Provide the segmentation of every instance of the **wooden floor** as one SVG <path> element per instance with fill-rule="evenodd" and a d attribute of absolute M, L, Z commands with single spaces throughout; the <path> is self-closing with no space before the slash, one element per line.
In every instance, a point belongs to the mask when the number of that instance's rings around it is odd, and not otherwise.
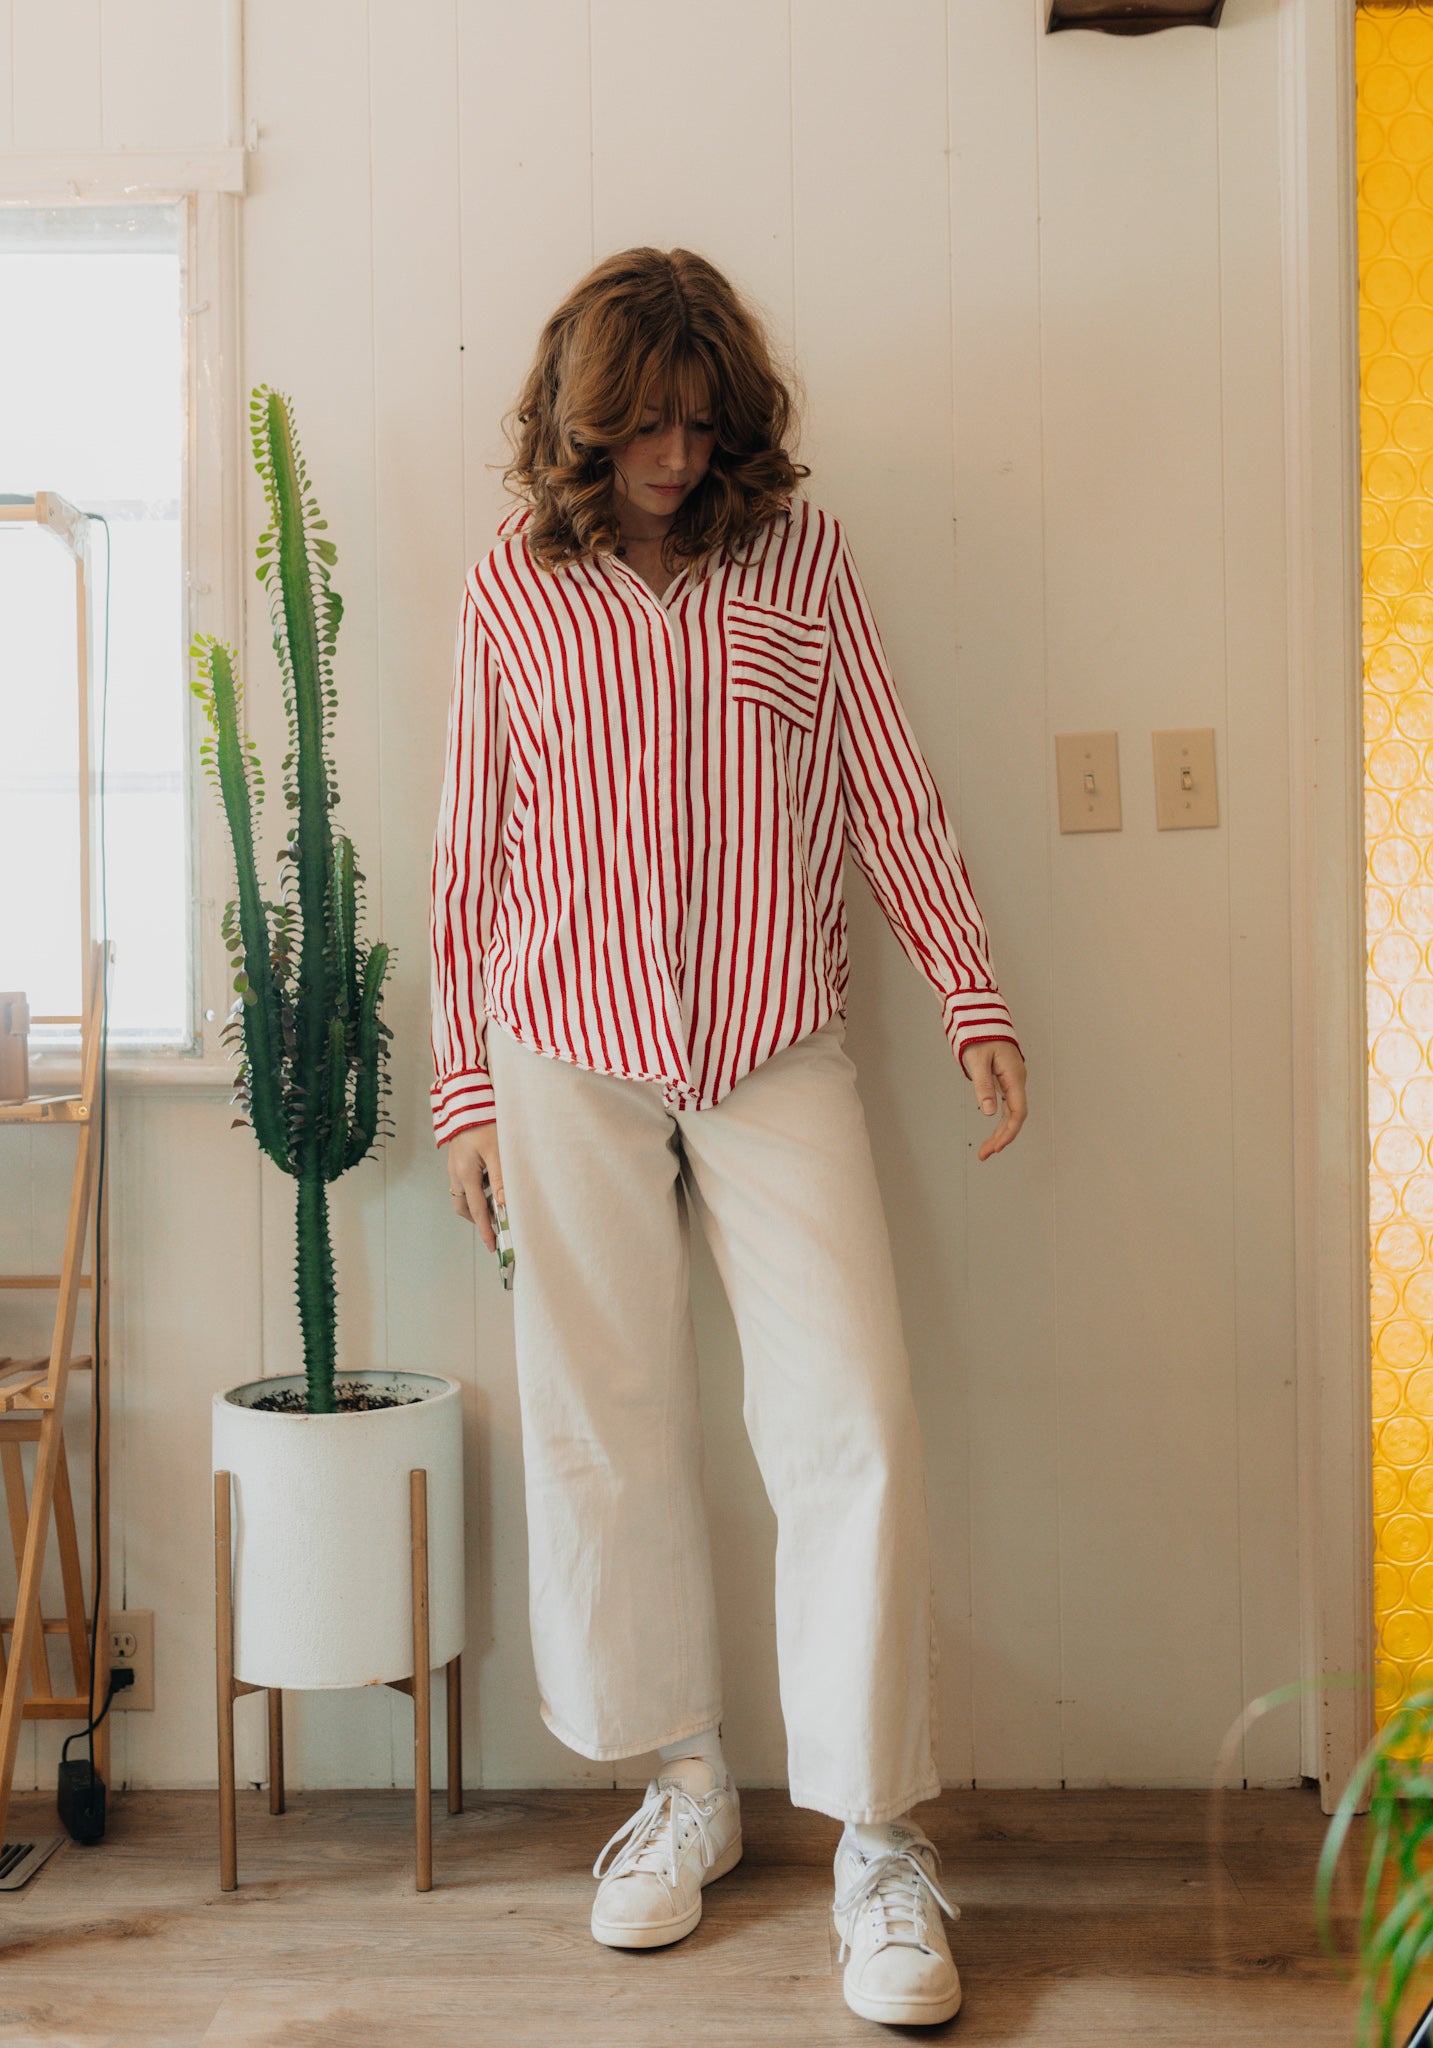
<path fill-rule="evenodd" d="M 590 1939 L 591 1861 L 637 1801 L 629 1793 L 470 1793 L 470 1811 L 453 1819 L 434 1801 L 435 1890 L 412 1891 L 411 1801 L 400 1793 L 296 1794 L 286 1816 L 271 1819 L 262 1794 L 241 1795 L 238 1892 L 219 1892 L 213 1794 L 121 1795 L 104 1845 L 65 1846 L 24 1892 L 0 1896 L 0 2043 L 59 2047 L 371 2048 L 597 2048 L 709 2043 L 725 2048 L 807 2048 L 888 2038 L 1080 2048 L 1273 2048 L 1354 2042 L 1353 1999 L 1321 1953 L 1312 1922 L 1312 1873 L 1325 1826 L 1313 1793 L 949 1793 L 919 1810 L 963 1914 L 951 1933 L 965 1988 L 965 2009 L 946 2028 L 895 2030 L 864 2023 L 845 2008 L 828 1908 L 837 1824 L 791 1806 L 781 1791 L 744 1793 L 745 1860 L 706 1892 L 703 1922 L 684 1942 L 652 1953 L 614 1953 Z M 53 1831 L 53 1802 L 21 1799 L 8 1832 Z"/>

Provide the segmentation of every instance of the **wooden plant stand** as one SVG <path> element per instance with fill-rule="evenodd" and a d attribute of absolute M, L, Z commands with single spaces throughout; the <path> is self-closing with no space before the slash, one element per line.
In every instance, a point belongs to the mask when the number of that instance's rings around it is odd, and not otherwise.
<path fill-rule="evenodd" d="M 229 1471 L 214 1474 L 217 1688 L 220 1817 L 220 1882 L 224 1892 L 237 1889 L 236 1794 L 233 1703 L 241 1696 L 266 1689 L 268 1697 L 269 1808 L 274 1816 L 285 1812 L 282 1691 L 245 1682 L 234 1676 L 232 1549 L 232 1483 Z M 392 1688 L 411 1696 L 414 1706 L 415 1842 L 416 1891 L 432 1890 L 432 1847 L 431 1824 L 432 1772 L 430 1703 L 427 1472 L 417 1468 L 410 1473 L 410 1496 L 414 1675 L 388 1681 Z M 450 1814 L 462 1813 L 461 1696 L 461 1657 L 456 1655 L 446 1666 L 447 1724 L 447 1806 Z"/>

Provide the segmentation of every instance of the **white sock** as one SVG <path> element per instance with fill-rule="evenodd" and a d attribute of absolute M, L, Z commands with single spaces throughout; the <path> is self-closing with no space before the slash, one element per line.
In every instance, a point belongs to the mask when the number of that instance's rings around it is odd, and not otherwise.
<path fill-rule="evenodd" d="M 663 1765 L 681 1758 L 693 1757 L 705 1760 L 711 1765 L 718 1785 L 724 1783 L 727 1771 L 720 1738 L 720 1721 L 708 1729 L 660 1747 L 658 1753 Z"/>
<path fill-rule="evenodd" d="M 874 1856 L 910 1840 L 920 1831 L 909 1813 L 878 1823 L 846 1822 L 846 1832 L 856 1843 L 865 1856 Z"/>

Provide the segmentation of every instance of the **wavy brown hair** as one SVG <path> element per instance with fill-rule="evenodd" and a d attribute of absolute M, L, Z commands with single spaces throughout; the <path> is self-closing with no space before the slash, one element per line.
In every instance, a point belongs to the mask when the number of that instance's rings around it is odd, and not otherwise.
<path fill-rule="evenodd" d="M 504 482 L 533 509 L 523 533 L 532 554 L 546 568 L 618 549 L 620 534 L 612 452 L 634 438 L 647 405 L 657 406 L 663 427 L 695 411 L 699 395 L 715 430 L 708 473 L 679 507 L 663 550 L 671 566 L 741 549 L 780 511 L 807 470 L 786 448 L 797 424 L 792 393 L 776 367 L 762 324 L 719 270 L 690 250 L 637 247 L 610 256 L 582 279 L 546 323 L 527 380 L 507 425 L 514 452 Z"/>

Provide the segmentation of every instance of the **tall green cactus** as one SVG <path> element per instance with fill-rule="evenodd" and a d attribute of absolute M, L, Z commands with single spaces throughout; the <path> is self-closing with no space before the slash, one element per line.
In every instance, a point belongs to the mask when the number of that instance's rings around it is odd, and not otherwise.
<path fill-rule="evenodd" d="M 271 520 L 257 547 L 258 575 L 268 591 L 291 744 L 283 766 L 285 800 L 295 817 L 282 850 L 279 901 L 263 899 L 254 844 L 264 785 L 257 753 L 243 731 L 242 700 L 234 650 L 211 635 L 197 635 L 190 650 L 198 666 L 193 688 L 210 720 L 201 755 L 227 815 L 239 892 L 224 914 L 223 935 L 234 966 L 236 999 L 224 1036 L 238 1056 L 238 1098 L 264 1152 L 298 1183 L 296 1274 L 310 1413 L 331 1413 L 335 1409 L 336 1299 L 326 1186 L 368 1155 L 386 1129 L 388 1031 L 380 1012 L 391 950 L 357 931 L 363 883 L 351 841 L 330 822 L 339 797 L 328 751 L 336 699 L 333 657 L 343 602 L 328 580 L 337 554 L 311 491 L 287 397 L 261 386 L 252 394 L 251 423 L 255 458 Z"/>

